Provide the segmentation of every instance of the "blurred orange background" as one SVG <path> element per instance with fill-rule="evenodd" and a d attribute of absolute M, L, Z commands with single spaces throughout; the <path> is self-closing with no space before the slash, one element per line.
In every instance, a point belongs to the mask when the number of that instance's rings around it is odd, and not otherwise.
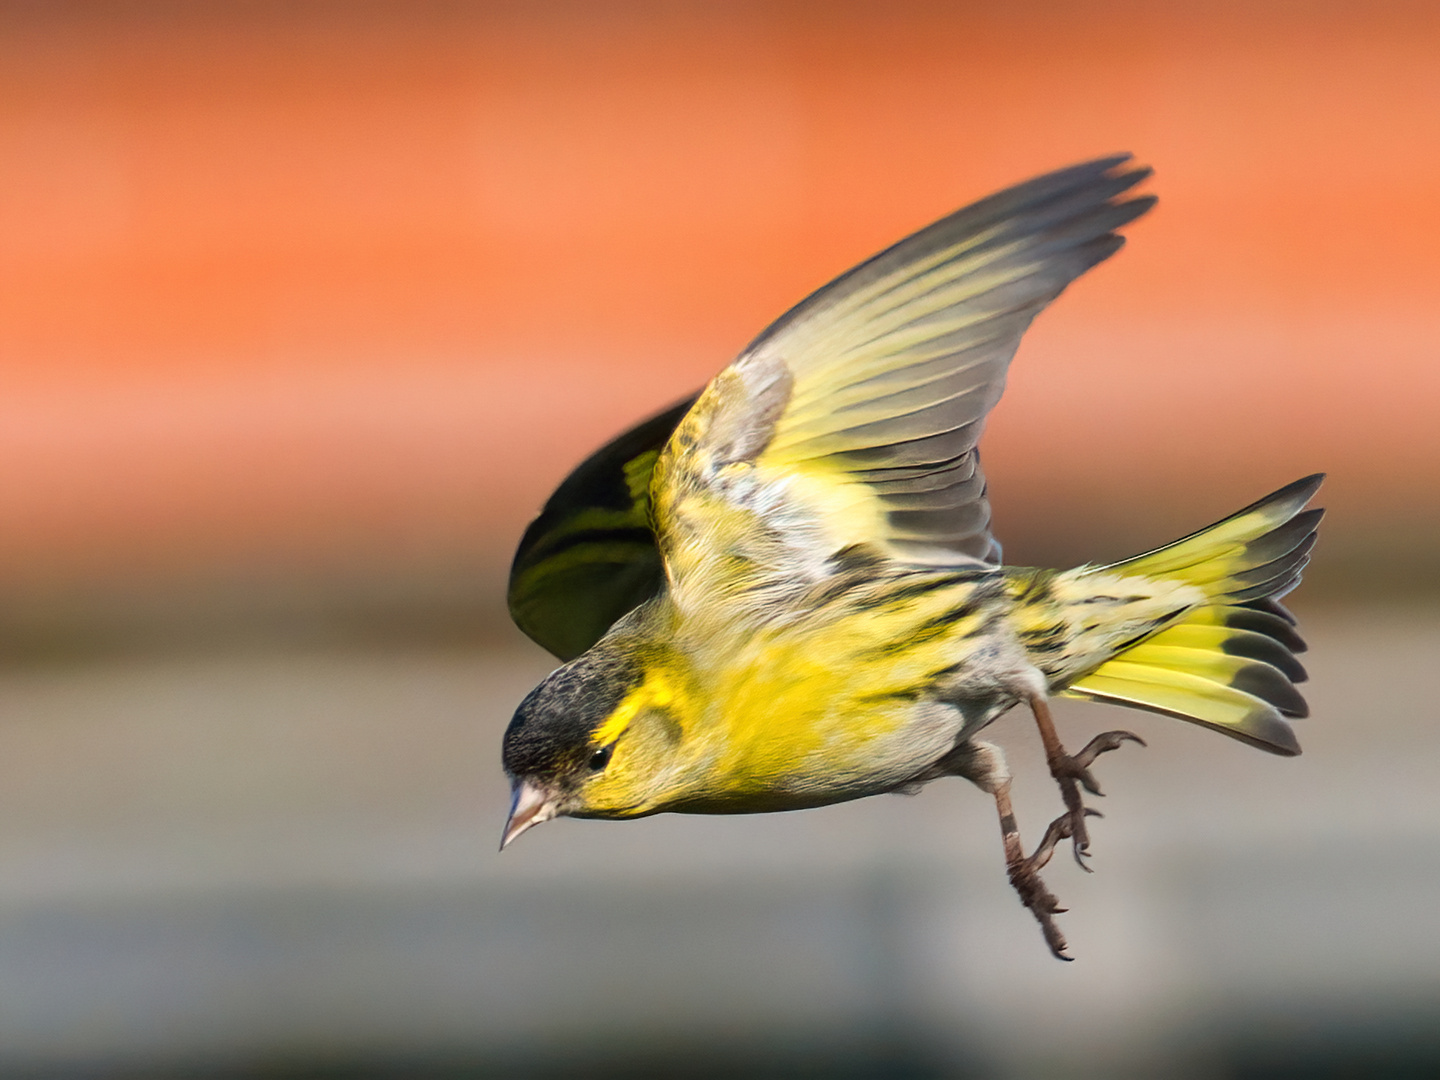
<path fill-rule="evenodd" d="M 292 1077 L 1099 1077 L 1440 1076 L 1440 715 L 1431 673 L 1440 650 L 1440 4 L 1338 2 L 862 3 L 0 0 L 0 1076 Z M 968 201 L 1049 169 L 1126 149 L 1154 168 L 1159 208 L 1129 229 L 1130 246 L 1072 288 L 1026 337 L 983 448 L 1007 560 L 1046 565 L 1123 557 L 1197 528 L 1312 470 L 1329 470 L 1321 544 L 1293 603 L 1311 644 L 1303 758 L 1285 763 L 1167 718 L 1057 701 L 1067 744 L 1120 724 L 1150 745 L 1105 757 L 1095 875 L 1057 858 L 1048 868 L 1079 963 L 1055 964 L 1005 879 L 990 800 L 963 784 L 799 814 L 554 823 L 495 855 L 509 794 L 496 751 L 515 705 L 552 663 L 504 619 L 505 567 L 525 523 L 569 468 L 609 436 L 703 384 L 776 315 L 854 263 Z M 991 729 L 1009 757 L 1026 838 L 1057 812 L 1047 766 L 1023 716 Z"/>
<path fill-rule="evenodd" d="M 1199 526 L 1310 470 L 1330 470 L 1326 551 L 1337 567 L 1379 547 L 1387 569 L 1433 556 L 1440 463 L 1440 307 L 1440 7 L 1421 4 L 1143 4 L 1099 4 L 7 3 L 0 12 L 0 592 L 11 598 L 83 596 L 114 586 L 200 591 L 229 583 L 427 583 L 467 580 L 496 612 L 508 549 L 555 481 L 598 442 L 703 383 L 775 315 L 849 265 L 967 201 L 1052 167 L 1123 149 L 1154 165 L 1160 203 L 1121 256 L 1079 284 L 1031 331 L 985 445 L 1000 529 L 1011 561 L 1120 556 Z"/>

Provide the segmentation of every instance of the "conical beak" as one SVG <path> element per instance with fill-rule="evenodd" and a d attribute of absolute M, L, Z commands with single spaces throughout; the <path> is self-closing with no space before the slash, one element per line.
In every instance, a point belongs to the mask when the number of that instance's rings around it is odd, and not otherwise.
<path fill-rule="evenodd" d="M 514 783 L 511 810 L 505 826 L 500 847 L 502 851 L 520 835 L 531 827 L 554 817 L 556 813 L 554 797 L 548 792 L 527 780 L 519 780 Z"/>

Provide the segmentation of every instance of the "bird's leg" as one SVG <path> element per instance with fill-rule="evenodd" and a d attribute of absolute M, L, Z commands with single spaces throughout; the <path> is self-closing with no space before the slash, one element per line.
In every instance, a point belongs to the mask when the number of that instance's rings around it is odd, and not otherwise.
<path fill-rule="evenodd" d="M 1065 835 L 1072 839 L 1074 855 L 1078 864 L 1089 872 L 1083 858 L 1088 852 L 1089 839 L 1085 816 L 1100 816 L 1098 812 L 1085 808 L 1079 786 L 1094 795 L 1103 794 L 1089 768 L 1100 754 L 1116 749 L 1126 741 L 1132 741 L 1144 747 L 1144 741 L 1129 731 L 1112 731 L 1096 736 L 1076 755 L 1069 755 L 1059 741 L 1046 699 L 1038 695 L 1030 698 L 1030 703 L 1039 731 L 1051 774 L 1059 785 L 1066 808 L 1069 828 Z"/>
<path fill-rule="evenodd" d="M 1064 912 L 1039 876 L 1039 872 L 1048 862 L 1057 843 L 1072 835 L 1073 823 L 1070 813 L 1062 815 L 1050 824 L 1041 842 L 1030 856 L 1025 857 L 1010 797 L 1010 783 L 1008 779 L 998 784 L 993 791 L 999 816 L 1009 879 L 1025 906 L 1030 909 L 1040 925 L 1045 939 L 1053 954 L 1059 959 L 1068 961 L 1074 959 L 1065 954 L 1066 941 L 1053 920 L 1053 916 Z"/>

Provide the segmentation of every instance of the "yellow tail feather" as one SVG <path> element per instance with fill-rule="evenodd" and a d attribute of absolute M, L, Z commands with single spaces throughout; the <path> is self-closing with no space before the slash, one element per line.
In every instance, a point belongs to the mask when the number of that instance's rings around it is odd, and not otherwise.
<path fill-rule="evenodd" d="M 1201 587 L 1214 602 L 1242 603 L 1256 598 L 1281 596 L 1296 584 L 1315 541 L 1315 531 L 1324 511 L 1303 509 L 1323 481 L 1323 474 L 1316 474 L 1297 481 L 1213 525 L 1156 550 L 1095 570 L 1181 582 Z"/>
<path fill-rule="evenodd" d="M 1129 649 L 1065 689 L 1065 695 L 1147 709 L 1195 722 L 1280 754 L 1293 755 L 1301 751 L 1286 716 L 1304 716 L 1307 707 L 1293 684 L 1306 677 L 1288 644 L 1254 630 L 1216 625 L 1216 620 L 1232 612 L 1240 622 L 1261 613 L 1246 608 L 1199 608 L 1196 621 L 1186 620 Z"/>
<path fill-rule="evenodd" d="M 1301 752 L 1287 717 L 1303 717 L 1309 710 L 1295 685 L 1307 676 L 1294 654 L 1305 648 L 1276 599 L 1295 586 L 1308 559 L 1322 511 L 1303 509 L 1324 478 L 1317 475 L 1300 480 L 1214 525 L 1157 550 L 1094 571 L 1189 585 L 1201 589 L 1211 603 L 1188 611 L 1179 621 L 1127 648 L 1063 690 L 1067 695 L 1143 708 L 1199 723 L 1275 753 L 1293 755 Z"/>

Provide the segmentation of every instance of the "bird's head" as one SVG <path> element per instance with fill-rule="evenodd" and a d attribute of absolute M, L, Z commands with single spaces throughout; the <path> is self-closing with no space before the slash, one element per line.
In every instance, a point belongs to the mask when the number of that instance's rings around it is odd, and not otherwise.
<path fill-rule="evenodd" d="M 503 763 L 512 785 L 512 804 L 501 845 L 502 849 L 531 826 L 557 816 L 628 818 L 663 810 L 683 779 L 683 703 L 675 674 L 663 655 L 606 641 L 552 673 L 521 702 L 504 736 Z"/>

